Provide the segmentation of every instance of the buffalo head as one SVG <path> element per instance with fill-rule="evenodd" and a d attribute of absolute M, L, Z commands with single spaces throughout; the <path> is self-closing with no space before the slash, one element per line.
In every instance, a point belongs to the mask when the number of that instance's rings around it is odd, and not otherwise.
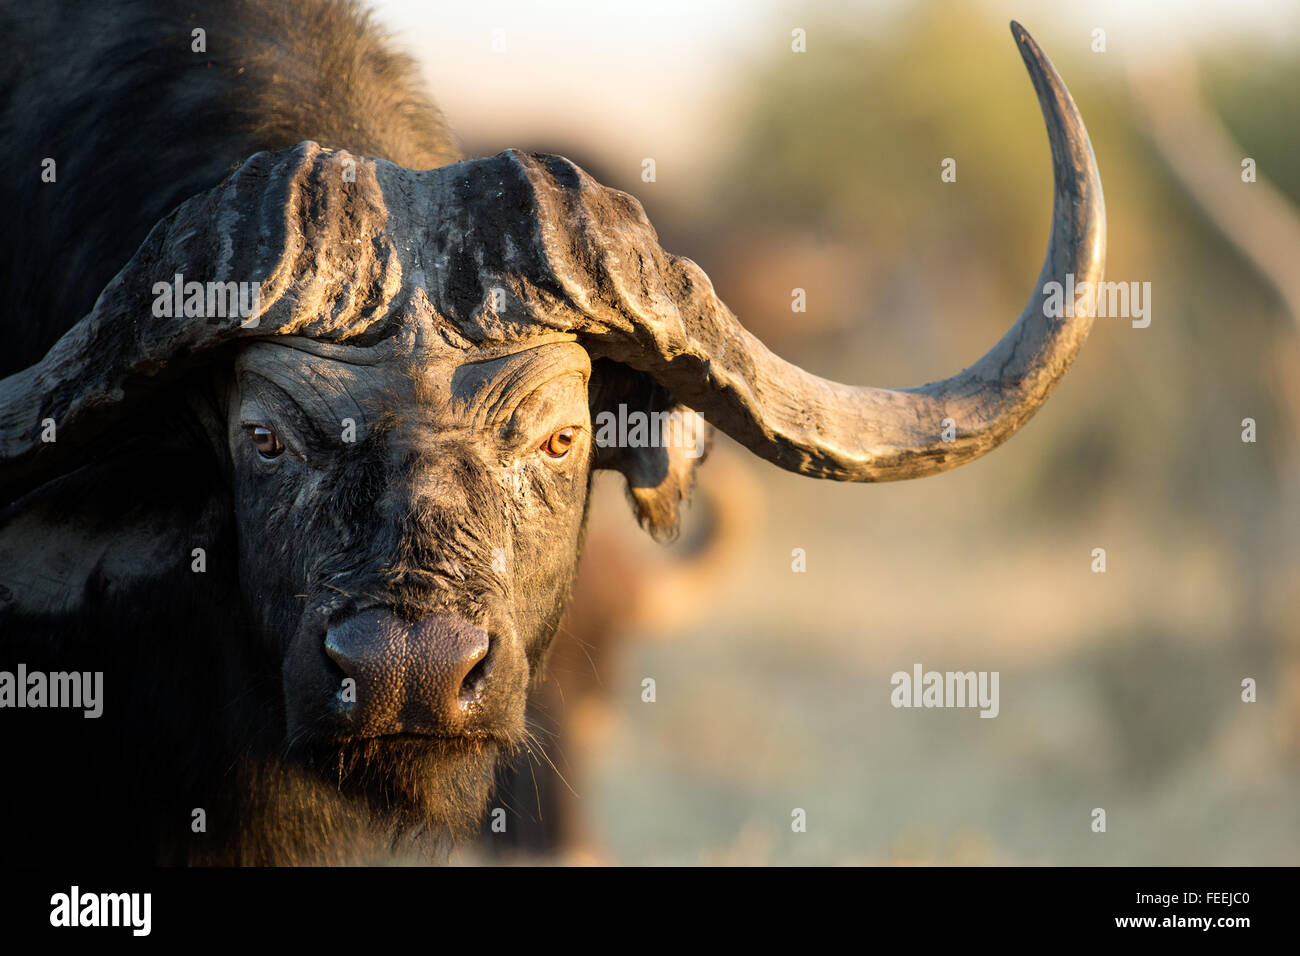
<path fill-rule="evenodd" d="M 251 157 L 220 185 L 185 202 L 158 224 L 88 313 L 36 364 L 0 383 L 0 491 L 11 504 L 0 527 L 0 558 L 11 626 L 67 636 L 72 616 L 137 614 L 169 602 L 173 620 L 194 620 L 193 632 L 167 633 L 165 642 L 215 641 L 202 658 L 227 675 L 209 692 L 202 667 L 187 677 L 222 721 L 222 701 L 248 694 L 265 704 L 263 719 L 229 729 L 222 753 L 248 754 L 249 741 L 402 821 L 463 828 L 483 810 L 495 756 L 525 740 L 524 703 L 560 617 L 577 562 L 593 469 L 621 471 L 641 522 L 656 535 L 671 535 L 699 450 L 685 435 L 693 409 L 762 459 L 811 477 L 859 482 L 921 478 L 976 459 L 1010 437 L 1045 400 L 1089 334 L 1091 317 L 1047 318 L 1037 291 L 1007 334 L 979 361 L 954 377 L 910 390 L 856 387 L 822 379 L 778 358 L 739 324 L 694 262 L 664 252 L 640 205 L 560 157 L 511 152 L 422 172 L 308 143 Z M 1046 119 L 1056 180 L 1050 239 L 1037 289 L 1072 272 L 1079 282 L 1101 279 L 1105 226 L 1101 186 L 1085 128 L 1065 87 L 1033 39 L 1014 28 Z M 659 442 L 598 442 L 597 417 L 623 409 L 682 422 Z M 248 285 L 248 311 L 209 307 L 208 283 Z M 156 632 L 135 654 L 166 653 Z"/>

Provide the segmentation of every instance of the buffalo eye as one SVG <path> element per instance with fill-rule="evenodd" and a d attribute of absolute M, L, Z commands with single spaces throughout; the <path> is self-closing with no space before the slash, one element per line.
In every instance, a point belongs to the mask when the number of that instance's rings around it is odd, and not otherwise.
<path fill-rule="evenodd" d="M 284 452 L 284 445 L 275 431 L 264 426 L 255 425 L 247 427 L 250 439 L 260 456 L 266 459 L 274 459 Z"/>
<path fill-rule="evenodd" d="M 571 426 L 554 432 L 540 447 L 543 452 L 553 459 L 560 459 L 567 455 L 576 437 L 576 429 Z"/>

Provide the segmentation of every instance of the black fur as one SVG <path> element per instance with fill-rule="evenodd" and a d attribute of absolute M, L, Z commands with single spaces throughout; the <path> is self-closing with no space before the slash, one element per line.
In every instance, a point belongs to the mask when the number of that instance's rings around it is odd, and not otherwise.
<path fill-rule="evenodd" d="M 0 287 L 5 293 L 0 377 L 30 365 L 84 313 L 157 222 L 182 201 L 214 185 L 250 155 L 310 140 L 417 169 L 435 168 L 461 158 L 437 109 L 422 88 L 414 61 L 394 51 L 368 15 L 350 0 L 45 0 L 37 3 L 7 0 L 0 9 L 0 33 L 6 48 L 0 75 L 0 142 L 4 143 L 0 198 L 7 225 L 0 239 Z M 57 184 L 41 183 L 41 163 L 46 157 L 56 160 Z M 194 29 L 206 31 L 206 53 L 192 52 Z"/>

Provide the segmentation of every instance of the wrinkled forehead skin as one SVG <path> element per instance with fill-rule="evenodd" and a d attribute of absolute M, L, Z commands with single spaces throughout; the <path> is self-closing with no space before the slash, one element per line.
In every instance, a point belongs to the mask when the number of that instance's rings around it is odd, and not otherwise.
<path fill-rule="evenodd" d="M 521 410 L 545 417 L 560 412 L 565 405 L 585 404 L 585 387 L 591 371 L 590 358 L 581 346 L 556 336 L 499 346 L 457 346 L 429 333 L 434 325 L 426 297 L 416 294 L 400 314 L 391 317 L 401 328 L 397 335 L 370 346 L 339 346 L 293 335 L 249 344 L 240 354 L 235 365 L 237 378 L 251 372 L 290 394 L 312 422 L 339 424 L 351 421 L 359 436 L 399 421 L 403 427 L 440 438 L 472 437 L 487 431 L 509 440 L 515 430 L 531 422 L 516 420 Z M 541 387 L 568 376 L 580 391 L 547 389 Z"/>

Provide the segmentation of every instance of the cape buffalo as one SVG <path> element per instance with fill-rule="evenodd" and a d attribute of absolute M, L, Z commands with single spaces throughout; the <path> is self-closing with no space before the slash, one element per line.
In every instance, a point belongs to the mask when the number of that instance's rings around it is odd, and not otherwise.
<path fill-rule="evenodd" d="M 483 815 L 497 762 L 526 740 L 525 707 L 575 577 L 593 469 L 621 471 L 640 522 L 657 537 L 671 537 L 701 451 L 693 409 L 757 456 L 800 474 L 844 482 L 925 477 L 975 459 L 1005 441 L 1045 400 L 1087 337 L 1091 316 L 1048 317 L 1041 292 L 1047 282 L 1101 279 L 1105 229 L 1101 186 L 1086 130 L 1059 76 L 1027 32 L 1011 25 L 1046 119 L 1056 179 L 1050 239 L 1040 279 L 1021 317 L 981 360 L 950 379 L 906 390 L 855 387 L 822 379 L 780 359 L 740 325 L 694 262 L 665 253 L 636 199 L 602 186 L 565 158 L 512 151 L 463 162 L 413 68 L 348 0 L 105 0 L 95 3 L 5 3 L 0 131 L 5 148 L 0 466 L 0 724 L 10 771 L 0 801 L 10 859 L 247 863 L 354 862 L 393 852 L 438 854 Z"/>

